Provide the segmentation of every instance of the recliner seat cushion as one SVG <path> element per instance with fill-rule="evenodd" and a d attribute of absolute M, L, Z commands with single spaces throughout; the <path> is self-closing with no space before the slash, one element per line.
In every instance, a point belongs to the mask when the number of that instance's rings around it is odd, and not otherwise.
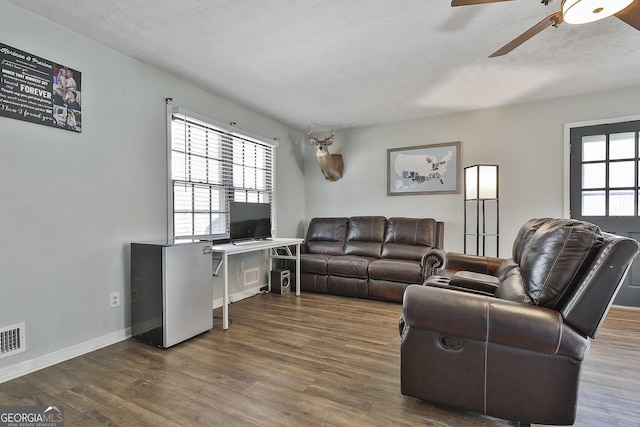
<path fill-rule="evenodd" d="M 495 275 L 499 280 L 503 280 L 510 275 L 519 273 L 519 265 L 515 262 L 513 258 L 505 259 L 496 270 Z"/>
<path fill-rule="evenodd" d="M 327 265 L 330 258 L 332 258 L 332 255 L 323 254 L 319 253 L 309 254 L 304 254 L 303 252 L 300 256 L 301 271 L 306 273 L 319 274 L 327 274 Z"/>
<path fill-rule="evenodd" d="M 532 304 L 532 300 L 526 290 L 521 276 L 519 267 L 515 267 L 507 277 L 502 280 L 495 292 L 494 296 L 501 299 L 527 304 Z"/>
<path fill-rule="evenodd" d="M 560 219 L 547 222 L 540 227 L 532 237 L 527 247 L 522 255 L 521 268 L 522 277 L 526 291 L 534 304 L 551 308 L 556 307 L 562 300 L 564 296 L 573 287 L 576 277 L 581 277 L 585 269 L 589 267 L 604 239 L 599 227 L 582 221 Z"/>
<path fill-rule="evenodd" d="M 347 255 L 342 256 L 335 256 L 328 260 L 327 267 L 327 273 L 330 275 L 335 275 L 344 277 L 367 278 L 368 276 L 368 266 L 375 258 L 355 256 Z"/>
<path fill-rule="evenodd" d="M 379 259 L 371 262 L 369 266 L 369 277 L 372 279 L 416 284 L 421 282 L 421 270 L 420 263 L 415 261 L 395 259 Z"/>

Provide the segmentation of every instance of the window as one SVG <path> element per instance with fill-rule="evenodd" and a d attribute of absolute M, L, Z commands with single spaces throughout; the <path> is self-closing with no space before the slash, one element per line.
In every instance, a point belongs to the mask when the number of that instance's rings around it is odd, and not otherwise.
<path fill-rule="evenodd" d="M 170 220 L 170 234 L 176 239 L 213 239 L 229 237 L 229 201 L 272 203 L 272 219 L 273 213 L 274 188 L 273 183 L 274 172 L 275 144 L 263 140 L 247 133 L 242 134 L 210 119 L 204 119 L 175 107 L 169 107 L 169 132 Z"/>
<path fill-rule="evenodd" d="M 582 216 L 638 216 L 637 202 L 638 184 L 638 141 L 638 132 L 623 132 L 621 133 L 609 133 L 583 136 L 581 142 L 582 160 L 581 158 L 582 177 L 581 182 Z"/>

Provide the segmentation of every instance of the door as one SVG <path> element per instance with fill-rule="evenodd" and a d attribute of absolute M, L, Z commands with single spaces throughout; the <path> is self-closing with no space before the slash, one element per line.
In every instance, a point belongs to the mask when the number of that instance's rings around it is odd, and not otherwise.
<path fill-rule="evenodd" d="M 599 225 L 602 230 L 640 240 L 640 149 L 639 145 L 640 121 L 625 122 L 572 128 L 570 134 L 571 153 L 570 158 L 570 210 L 572 218 L 584 220 Z M 614 303 L 620 305 L 640 307 L 640 262 L 636 259 Z"/>
<path fill-rule="evenodd" d="M 206 242 L 179 244 L 163 247 L 163 268 L 164 272 L 163 293 L 163 306 L 164 346 L 168 347 L 211 329 L 213 325 L 213 292 L 211 242 Z"/>

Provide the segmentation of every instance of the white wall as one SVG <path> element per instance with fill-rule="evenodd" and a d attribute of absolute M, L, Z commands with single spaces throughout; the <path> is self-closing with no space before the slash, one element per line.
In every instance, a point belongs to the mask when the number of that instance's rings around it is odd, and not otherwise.
<path fill-rule="evenodd" d="M 424 119 L 338 131 L 330 152 L 343 154 L 345 169 L 342 180 L 334 182 L 326 181 L 317 167 L 313 150 L 308 150 L 306 156 L 306 225 L 312 217 L 366 215 L 432 217 L 445 222 L 445 249 L 449 251 L 463 251 L 463 194 L 386 196 L 387 170 L 387 149 L 457 141 L 461 142 L 461 167 L 481 163 L 498 164 L 500 168 L 500 256 L 510 256 L 512 243 L 519 228 L 528 219 L 538 217 L 564 217 L 564 123 L 630 116 L 640 114 L 640 87 L 628 89 L 476 111 Z"/>
<path fill-rule="evenodd" d="M 129 242 L 165 239 L 167 227 L 166 172 L 166 125 L 165 98 L 173 97 L 173 104 L 223 122 L 236 121 L 239 128 L 270 138 L 281 139 L 277 154 L 277 227 L 280 236 L 301 236 L 304 213 L 303 155 L 304 139 L 302 134 L 113 51 L 90 40 L 0 0 L 2 43 L 82 71 L 83 132 L 76 133 L 0 117 L 0 222 L 2 241 L 0 248 L 0 327 L 26 322 L 27 352 L 0 359 L 0 381 L 14 370 L 26 369 L 84 349 L 122 339 L 130 325 Z M 116 309 L 108 309 L 109 294 L 120 291 L 123 303 Z M 221 297 L 221 289 L 216 289 L 215 297 Z"/>

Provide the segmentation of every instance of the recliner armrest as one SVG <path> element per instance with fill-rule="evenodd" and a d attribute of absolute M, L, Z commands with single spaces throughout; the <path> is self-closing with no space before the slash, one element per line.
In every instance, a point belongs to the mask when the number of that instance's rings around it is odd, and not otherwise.
<path fill-rule="evenodd" d="M 451 286 L 460 288 L 480 291 L 488 294 L 493 295 L 500 284 L 500 280 L 496 277 L 491 275 L 467 271 L 458 271 L 451 276 L 449 283 Z"/>
<path fill-rule="evenodd" d="M 403 303 L 403 319 L 407 327 L 438 333 L 444 336 L 450 336 L 482 342 L 501 345 L 550 354 L 562 354 L 582 361 L 589 347 L 589 340 L 565 323 L 559 312 L 538 306 L 516 303 L 486 296 L 429 286 L 410 285 L 405 291 Z"/>
<path fill-rule="evenodd" d="M 471 271 L 484 274 L 492 275 L 496 275 L 497 271 L 504 260 L 503 258 L 491 257 L 450 252 L 449 252 L 446 255 L 446 269 L 452 271 Z"/>

